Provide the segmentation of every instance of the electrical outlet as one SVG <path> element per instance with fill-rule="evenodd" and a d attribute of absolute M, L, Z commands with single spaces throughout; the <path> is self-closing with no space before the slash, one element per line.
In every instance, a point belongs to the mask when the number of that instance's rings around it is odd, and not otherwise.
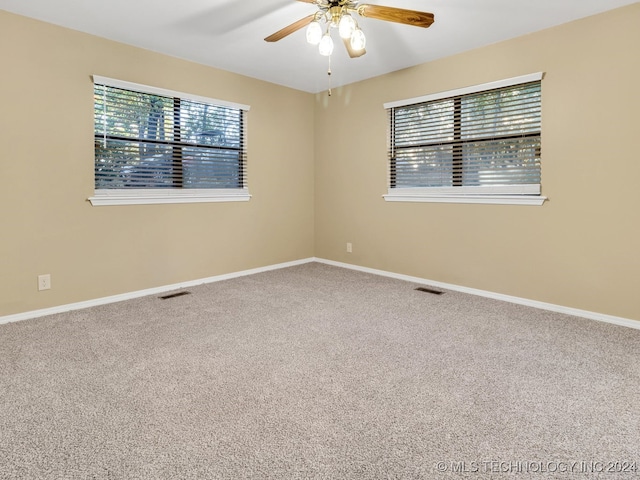
<path fill-rule="evenodd" d="M 43 275 L 39 275 L 38 278 L 38 290 L 41 291 L 51 289 L 51 275 L 49 274 L 45 274 Z"/>
<path fill-rule="evenodd" d="M 346 249 L 347 253 L 352 253 L 352 243 L 348 242 L 346 245 Z"/>

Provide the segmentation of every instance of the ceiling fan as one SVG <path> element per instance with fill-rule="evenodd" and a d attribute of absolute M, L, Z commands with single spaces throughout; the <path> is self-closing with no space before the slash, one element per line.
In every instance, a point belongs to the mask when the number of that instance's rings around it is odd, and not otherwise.
<path fill-rule="evenodd" d="M 318 11 L 291 24 L 264 39 L 268 42 L 276 42 L 306 26 L 307 26 L 306 38 L 309 43 L 319 46 L 320 53 L 325 56 L 330 56 L 333 51 L 333 41 L 330 34 L 331 27 L 337 28 L 349 55 L 352 59 L 366 54 L 365 48 L 366 40 L 364 33 L 359 27 L 352 14 L 356 14 L 362 17 L 370 18 L 426 28 L 434 22 L 434 15 L 430 13 L 392 7 L 367 4 L 359 4 L 357 0 L 296 0 L 305 3 L 316 4 Z"/>

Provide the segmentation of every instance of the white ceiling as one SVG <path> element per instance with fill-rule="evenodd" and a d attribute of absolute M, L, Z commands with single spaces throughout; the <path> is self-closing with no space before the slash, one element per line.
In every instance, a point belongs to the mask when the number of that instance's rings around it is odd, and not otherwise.
<path fill-rule="evenodd" d="M 1 9 L 85 32 L 308 92 L 315 93 L 327 88 L 327 58 L 319 55 L 317 48 L 306 43 L 304 28 L 276 43 L 266 43 L 264 38 L 287 25 L 316 11 L 315 5 L 289 0 L 113 0 L 108 1 L 76 0 L 0 0 Z M 363 18 L 357 20 L 367 36 L 367 55 L 351 60 L 343 48 L 336 48 L 331 60 L 333 87 L 343 85 L 532 32 L 637 2 L 630 0 L 361 0 L 366 3 L 412 9 L 434 13 L 436 22 L 427 29 Z M 334 31 L 334 40 L 340 40 Z"/>

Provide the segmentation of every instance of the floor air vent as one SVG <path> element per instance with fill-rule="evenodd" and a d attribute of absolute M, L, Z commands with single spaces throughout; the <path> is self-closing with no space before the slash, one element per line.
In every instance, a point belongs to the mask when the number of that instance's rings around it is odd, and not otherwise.
<path fill-rule="evenodd" d="M 415 289 L 415 290 L 432 294 L 439 295 L 441 295 L 445 292 L 434 290 L 429 288 L 423 287 L 419 287 Z"/>
<path fill-rule="evenodd" d="M 164 300 L 178 297 L 191 294 L 187 291 L 181 291 L 183 292 L 172 293 L 174 294 L 169 294 L 164 296 L 160 296 L 159 298 Z"/>

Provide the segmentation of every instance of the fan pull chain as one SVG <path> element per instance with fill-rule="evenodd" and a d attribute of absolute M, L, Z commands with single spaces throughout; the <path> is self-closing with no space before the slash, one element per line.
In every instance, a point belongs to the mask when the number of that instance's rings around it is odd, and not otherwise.
<path fill-rule="evenodd" d="M 331 68 L 331 57 L 329 54 L 328 58 L 328 62 L 329 64 L 327 72 L 328 78 L 328 96 L 331 96 L 332 94 L 331 83 L 331 73 L 332 75 Z"/>

